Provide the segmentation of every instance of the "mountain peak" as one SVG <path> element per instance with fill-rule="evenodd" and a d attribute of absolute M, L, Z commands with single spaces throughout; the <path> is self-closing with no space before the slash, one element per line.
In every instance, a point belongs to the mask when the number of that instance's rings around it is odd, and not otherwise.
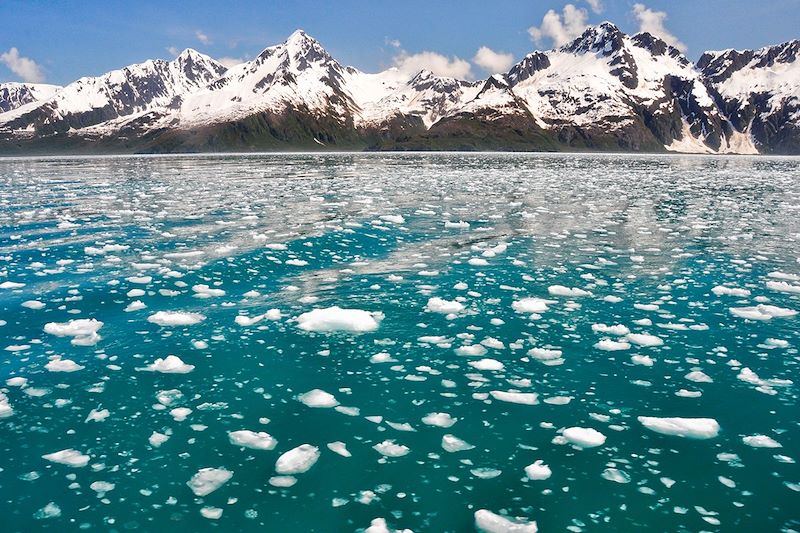
<path fill-rule="evenodd" d="M 573 53 L 586 52 L 602 53 L 604 55 L 609 55 L 621 49 L 624 45 L 624 39 L 626 35 L 614 24 L 608 21 L 605 21 L 595 26 L 591 26 L 587 27 L 583 34 L 570 43 L 565 46 L 560 50 Z"/>

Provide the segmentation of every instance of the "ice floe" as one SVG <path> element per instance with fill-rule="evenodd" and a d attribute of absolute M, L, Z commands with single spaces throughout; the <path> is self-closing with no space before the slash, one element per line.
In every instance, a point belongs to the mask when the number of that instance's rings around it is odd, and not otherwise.
<path fill-rule="evenodd" d="M 720 427 L 716 419 L 706 418 L 657 417 L 640 416 L 636 418 L 643 426 L 650 430 L 661 434 L 696 439 L 710 439 L 716 437 L 719 433 Z"/>
<path fill-rule="evenodd" d="M 327 308 L 317 309 L 301 314 L 297 319 L 299 328 L 306 331 L 325 332 L 335 332 L 339 331 L 354 332 L 369 332 L 377 329 L 383 317 L 381 313 L 372 312 L 356 309 L 344 309 L 337 306 Z"/>
<path fill-rule="evenodd" d="M 147 317 L 147 321 L 161 326 L 186 326 L 198 324 L 207 318 L 204 315 L 196 313 L 175 311 L 159 311 Z"/>
<path fill-rule="evenodd" d="M 72 467 L 84 467 L 90 462 L 90 457 L 74 449 L 65 449 L 41 456 L 48 461 Z"/>
<path fill-rule="evenodd" d="M 282 454 L 277 460 L 275 465 L 275 469 L 278 474 L 289 475 L 304 473 L 311 469 L 318 460 L 320 456 L 320 451 L 318 447 L 308 444 L 302 444 Z"/>
<path fill-rule="evenodd" d="M 474 513 L 475 527 L 478 532 L 483 533 L 538 533 L 538 528 L 535 521 L 524 521 L 510 518 L 497 514 L 485 509 L 480 509 Z"/>
<path fill-rule="evenodd" d="M 274 449 L 278 441 L 269 434 L 265 432 L 257 432 L 249 430 L 236 430 L 228 433 L 231 444 L 247 448 L 259 450 L 270 450 Z"/>
<path fill-rule="evenodd" d="M 205 496 L 215 491 L 232 478 L 234 473 L 224 468 L 213 468 L 209 467 L 200 469 L 187 483 L 189 487 L 196 496 Z"/>
<path fill-rule="evenodd" d="M 169 355 L 164 358 L 158 358 L 152 363 L 142 370 L 162 373 L 185 374 L 190 372 L 196 367 L 185 363 L 177 356 L 173 355 Z"/>

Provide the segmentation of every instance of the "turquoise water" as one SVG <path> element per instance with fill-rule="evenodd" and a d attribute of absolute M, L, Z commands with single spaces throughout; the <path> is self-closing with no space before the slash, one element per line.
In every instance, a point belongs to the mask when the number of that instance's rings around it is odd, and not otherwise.
<path fill-rule="evenodd" d="M 0 530 L 95 529 L 103 530 L 358 531 L 382 517 L 393 530 L 472 531 L 478 509 L 537 524 L 541 531 L 800 531 L 800 485 L 797 383 L 800 309 L 800 158 L 651 156 L 348 154 L 0 160 L 0 392 Z M 281 475 L 275 471 L 278 456 L 304 443 L 318 448 L 318 459 L 307 471 Z M 214 468 L 221 486 L 200 497 L 186 483 L 203 468 Z M 690 424 L 695 431 L 646 428 L 639 417 L 708 419 Z M 164 326 L 147 319 L 160 311 L 179 311 L 198 323 Z M 303 313 L 335 306 L 364 312 L 313 322 Z M 257 440 L 270 450 L 232 444 L 230 431 L 267 432 Z M 540 460 L 550 468 L 548 479 L 529 479 L 525 468 Z M 183 362 L 167 373 L 146 370 L 170 354 Z M 594 429 L 589 442 L 566 438 L 574 427 Z M 443 449 L 443 436 L 451 434 L 472 446 Z M 345 443 L 349 458 L 329 449 L 328 443 Z M 303 394 L 317 389 L 319 408 Z"/>

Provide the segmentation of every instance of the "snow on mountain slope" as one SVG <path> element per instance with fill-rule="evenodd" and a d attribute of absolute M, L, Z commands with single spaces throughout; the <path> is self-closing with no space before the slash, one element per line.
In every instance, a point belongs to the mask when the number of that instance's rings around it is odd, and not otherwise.
<path fill-rule="evenodd" d="M 640 131 L 646 137 L 642 126 L 646 125 L 663 146 L 710 153 L 741 150 L 741 138 L 732 144 L 725 134 L 726 119 L 720 115 L 693 65 L 678 51 L 652 35 L 645 33 L 627 36 L 611 23 L 606 22 L 594 27 L 590 27 L 576 40 L 556 50 L 531 53 L 510 71 L 508 77 L 515 94 L 525 101 L 532 114 L 553 130 L 566 127 L 600 129 L 607 133 L 619 131 L 621 136 L 631 136 L 633 131 Z"/>
<path fill-rule="evenodd" d="M 305 109 L 313 113 L 332 114 L 344 120 L 354 108 L 354 104 L 342 88 L 346 69 L 330 56 L 318 42 L 299 29 L 283 43 L 266 49 L 253 60 L 233 67 L 221 77 L 205 87 L 187 96 L 182 103 L 179 114 L 179 128 L 222 120 L 231 121 L 264 111 L 282 112 L 288 108 Z"/>
<path fill-rule="evenodd" d="M 263 149 L 308 145 L 369 146 L 391 149 L 564 149 L 674 151 L 708 153 L 800 152 L 800 40 L 755 51 L 706 52 L 697 67 L 676 49 L 648 33 L 627 36 L 610 22 L 587 28 L 581 36 L 557 49 L 530 53 L 505 74 L 474 82 L 437 76 L 426 70 L 411 74 L 394 68 L 372 75 L 338 63 L 317 41 L 299 29 L 284 42 L 267 48 L 254 59 L 226 70 L 221 64 L 193 50 L 186 50 L 173 61 L 151 60 L 92 78 L 82 78 L 58 91 L 0 86 L 0 112 L 0 151 L 4 140 L 15 139 L 14 148 L 23 147 L 19 139 L 30 139 L 46 147 L 48 136 L 57 136 L 64 147 L 101 140 L 103 146 L 156 151 L 188 150 Z"/>
<path fill-rule="evenodd" d="M 174 99 L 206 85 L 225 71 L 225 67 L 210 57 L 188 48 L 172 61 L 150 60 L 107 73 L 98 77 L 84 77 L 66 86 L 51 97 L 33 104 L 28 104 L 0 116 L 0 128 L 47 134 L 84 128 L 121 117 L 171 105 Z"/>
<path fill-rule="evenodd" d="M 4 83 L 0 83 L 0 113 L 2 113 L 16 109 L 24 105 L 43 100 L 52 97 L 61 87 L 56 85 L 8 82 Z"/>
<path fill-rule="evenodd" d="M 437 76 L 427 70 L 422 70 L 409 80 L 395 68 L 376 75 L 367 74 L 351 69 L 347 78 L 347 90 L 359 107 L 357 118 L 357 125 L 377 125 L 390 119 L 395 115 L 414 116 L 420 117 L 426 129 L 441 118 L 453 112 L 476 95 L 483 83 L 479 82 L 472 83 L 453 78 Z M 366 94 L 361 91 L 373 80 L 379 81 L 380 86 L 374 85 Z"/>
<path fill-rule="evenodd" d="M 762 48 L 758 50 L 728 50 L 704 53 L 698 62 L 698 67 L 701 71 L 706 85 L 714 97 L 718 106 L 738 130 L 753 137 L 761 149 L 779 153 L 797 153 L 800 149 L 800 39 L 778 45 Z"/>

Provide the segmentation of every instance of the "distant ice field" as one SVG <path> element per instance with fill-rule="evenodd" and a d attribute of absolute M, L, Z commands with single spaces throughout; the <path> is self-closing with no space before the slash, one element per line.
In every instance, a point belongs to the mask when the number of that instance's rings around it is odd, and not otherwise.
<path fill-rule="evenodd" d="M 800 531 L 800 405 L 800 158 L 549 154 L 342 154 L 193 156 L 0 159 L 0 531 L 76 530 L 123 531 L 451 531 Z"/>

